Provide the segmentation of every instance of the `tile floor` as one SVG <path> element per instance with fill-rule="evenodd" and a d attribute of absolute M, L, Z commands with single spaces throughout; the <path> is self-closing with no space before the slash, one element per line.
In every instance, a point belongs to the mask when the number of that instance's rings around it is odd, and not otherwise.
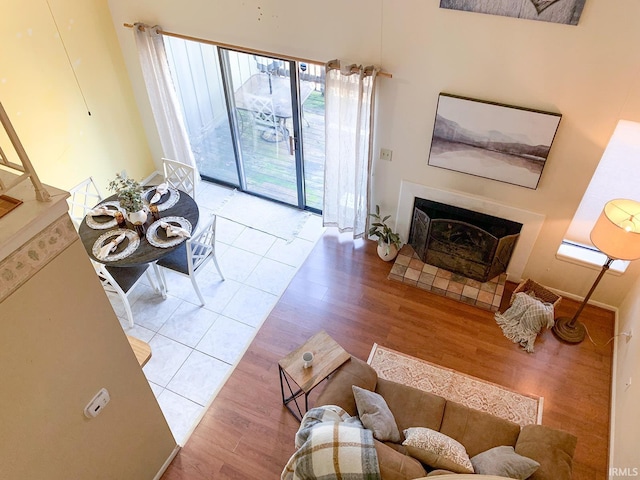
<path fill-rule="evenodd" d="M 211 261 L 196 277 L 207 304 L 202 308 L 189 279 L 169 271 L 165 270 L 169 291 L 165 301 L 147 284 L 141 283 L 129 297 L 136 325 L 128 329 L 123 307 L 117 296 L 109 295 L 110 300 L 126 333 L 149 343 L 152 350 L 152 357 L 143 370 L 178 444 L 183 445 L 219 389 L 243 354 L 259 328 L 324 231 L 320 217 L 300 212 L 303 226 L 291 242 L 221 217 L 217 220 L 216 254 L 226 280 L 222 281 Z M 229 193 L 228 189 L 203 182 L 197 199 L 201 210 L 201 218 L 216 211 Z M 264 208 L 269 209 L 272 203 L 264 201 Z"/>

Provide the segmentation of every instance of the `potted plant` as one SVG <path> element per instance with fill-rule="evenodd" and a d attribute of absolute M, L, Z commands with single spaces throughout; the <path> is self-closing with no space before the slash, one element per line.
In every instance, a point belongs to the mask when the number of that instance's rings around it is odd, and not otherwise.
<path fill-rule="evenodd" d="M 125 211 L 130 222 L 137 225 L 145 223 L 147 216 L 142 199 L 143 187 L 138 181 L 125 177 L 118 173 L 115 179 L 108 184 L 108 189 L 113 192 L 117 193 L 119 204 Z"/>
<path fill-rule="evenodd" d="M 369 228 L 369 236 L 376 237 L 378 243 L 377 252 L 381 259 L 385 261 L 390 261 L 395 258 L 402 243 L 398 234 L 394 232 L 385 222 L 391 217 L 388 215 L 381 219 L 379 205 L 376 205 L 375 212 L 368 215 L 374 219 L 374 221 Z"/>

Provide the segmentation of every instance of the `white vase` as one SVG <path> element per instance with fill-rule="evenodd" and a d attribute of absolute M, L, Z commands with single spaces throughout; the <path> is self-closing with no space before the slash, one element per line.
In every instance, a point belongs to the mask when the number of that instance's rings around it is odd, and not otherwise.
<path fill-rule="evenodd" d="M 377 248 L 377 252 L 380 258 L 385 261 L 389 261 L 394 260 L 398 253 L 398 247 L 394 244 L 379 243 Z"/>
<path fill-rule="evenodd" d="M 147 213 L 145 209 L 135 212 L 127 212 L 127 217 L 130 222 L 135 225 L 139 225 L 145 223 L 147 219 Z"/>

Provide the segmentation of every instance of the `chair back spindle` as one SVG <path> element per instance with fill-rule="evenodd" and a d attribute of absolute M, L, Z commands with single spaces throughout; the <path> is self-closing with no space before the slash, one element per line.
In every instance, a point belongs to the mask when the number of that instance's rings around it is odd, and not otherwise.
<path fill-rule="evenodd" d="M 185 192 L 195 199 L 196 195 L 196 186 L 195 169 L 191 166 L 171 159 L 163 158 L 163 168 L 165 180 L 170 186 Z"/>
<path fill-rule="evenodd" d="M 97 186 L 92 177 L 89 177 L 70 189 L 69 190 L 70 196 L 67 200 L 69 207 L 69 214 L 77 230 L 88 212 L 94 208 L 94 206 L 103 200 L 103 198 Z"/>

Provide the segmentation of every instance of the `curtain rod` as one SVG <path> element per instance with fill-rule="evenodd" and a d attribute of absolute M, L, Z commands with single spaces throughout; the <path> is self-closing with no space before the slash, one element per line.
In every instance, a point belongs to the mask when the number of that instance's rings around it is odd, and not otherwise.
<path fill-rule="evenodd" d="M 264 56 L 280 58 L 285 60 L 319 64 L 324 65 L 326 62 L 316 60 L 290 56 L 256 49 L 228 44 L 200 38 L 161 30 L 157 31 L 163 35 L 181 39 L 194 41 L 232 50 L 240 50 L 249 53 Z M 377 76 L 392 78 L 392 74 L 384 71 L 378 71 Z M 129 23 L 124 23 L 123 26 L 127 28 L 134 28 L 134 25 Z"/>

